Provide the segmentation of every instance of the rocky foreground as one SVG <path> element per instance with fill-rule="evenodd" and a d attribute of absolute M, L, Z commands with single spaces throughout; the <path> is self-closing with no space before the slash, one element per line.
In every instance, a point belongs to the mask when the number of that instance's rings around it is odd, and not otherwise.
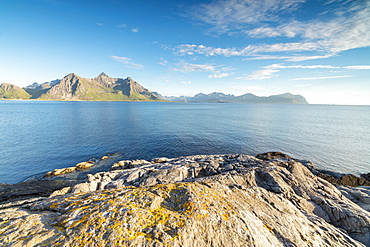
<path fill-rule="evenodd" d="M 44 180 L 3 187 L 0 192 L 0 246 L 192 246 L 343 246 L 370 246 L 370 213 L 364 209 L 370 204 L 370 187 L 365 186 L 354 188 L 333 185 L 318 176 L 309 162 L 292 159 L 287 156 L 267 156 L 227 155 L 198 155 L 171 159 L 158 158 L 151 161 L 141 160 L 121 161 L 114 164 L 110 171 L 88 175 L 85 182 L 58 179 L 58 175 L 51 173 Z M 25 191 L 21 186 L 34 186 L 33 193 Z M 362 203 L 362 208 L 354 202 Z"/>

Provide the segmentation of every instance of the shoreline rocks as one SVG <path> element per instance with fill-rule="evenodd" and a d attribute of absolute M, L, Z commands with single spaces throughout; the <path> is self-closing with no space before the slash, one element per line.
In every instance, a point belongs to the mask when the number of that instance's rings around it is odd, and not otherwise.
<path fill-rule="evenodd" d="M 71 167 L 56 169 L 52 170 L 54 171 L 47 172 L 44 176 L 45 178 L 49 178 L 62 175 L 69 173 L 72 173 L 76 171 L 79 171 L 91 168 L 97 162 L 93 161 L 89 161 L 85 162 L 81 162 L 76 165 L 77 166 Z"/>
<path fill-rule="evenodd" d="M 13 246 L 33 246 L 38 245 L 53 246 L 57 244 L 64 246 L 237 246 L 370 246 L 370 213 L 354 203 L 370 205 L 370 188 L 365 186 L 354 188 L 332 184 L 316 175 L 314 167 L 310 162 L 298 160 L 280 153 L 270 153 L 255 157 L 241 154 L 223 155 L 199 155 L 174 158 L 158 158 L 151 161 L 141 160 L 127 160 L 116 162 L 109 171 L 88 174 L 85 181 L 58 187 L 54 190 L 35 195 L 24 193 L 0 203 L 0 245 Z M 47 179 L 40 182 L 53 181 Z"/>
<path fill-rule="evenodd" d="M 370 186 L 370 173 L 366 174 L 361 174 L 361 178 L 352 174 L 344 174 L 326 170 L 316 169 L 313 164 L 309 161 L 295 159 L 286 154 L 279 152 L 269 152 L 267 153 L 260 154 L 255 157 L 267 161 L 277 159 L 298 161 L 307 167 L 313 173 L 317 176 L 331 183 L 347 186 L 353 187 L 362 186 Z"/>

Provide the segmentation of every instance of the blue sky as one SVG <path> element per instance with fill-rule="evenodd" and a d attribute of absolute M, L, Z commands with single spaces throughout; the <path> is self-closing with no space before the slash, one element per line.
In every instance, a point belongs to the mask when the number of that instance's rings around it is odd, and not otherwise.
<path fill-rule="evenodd" d="M 370 104 L 370 0 L 209 0 L 205 1 L 185 0 L 170 1 L 126 0 L 0 0 L 0 83 L 10 83 L 20 86 L 26 86 L 36 82 L 41 83 L 61 78 L 72 72 L 86 78 L 92 78 L 103 72 L 112 77 L 122 78 L 131 77 L 148 89 L 169 96 L 192 95 L 199 93 L 223 92 L 238 95 L 249 93 L 263 96 L 288 92 L 304 95 L 311 104 Z"/>

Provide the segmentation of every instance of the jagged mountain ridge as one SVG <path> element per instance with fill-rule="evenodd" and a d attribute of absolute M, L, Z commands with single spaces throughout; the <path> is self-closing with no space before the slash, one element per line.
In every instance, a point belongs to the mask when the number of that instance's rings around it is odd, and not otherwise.
<path fill-rule="evenodd" d="M 46 89 L 50 88 L 55 85 L 61 81 L 60 79 L 57 79 L 49 82 L 45 82 L 41 84 L 40 84 L 36 82 L 35 82 L 32 84 L 26 87 L 23 88 L 26 89 L 38 89 L 38 90 L 42 89 Z"/>
<path fill-rule="evenodd" d="M 22 89 L 14 85 L 5 83 L 0 88 L 0 98 L 7 99 L 31 99 L 54 100 L 100 100 L 104 101 L 108 100 L 117 101 L 160 101 L 164 100 L 184 102 L 231 103 L 254 103 L 309 104 L 302 95 L 294 95 L 290 93 L 262 97 L 249 93 L 239 96 L 215 92 L 210 94 L 199 93 L 192 97 L 183 96 L 179 97 L 169 97 L 163 96 L 156 92 L 152 92 L 147 89 L 129 77 L 125 79 L 119 78 L 112 78 L 103 72 L 98 76 L 91 79 L 81 77 L 73 73 L 69 74 L 63 78 L 40 84 L 34 83 Z"/>
<path fill-rule="evenodd" d="M 294 95 L 290 93 L 286 93 L 277 95 L 272 95 L 267 97 L 261 96 L 257 96 L 251 93 L 248 93 L 240 96 L 236 96 L 231 94 L 227 94 L 215 92 L 209 94 L 199 93 L 192 97 L 181 96 L 179 97 L 163 97 L 166 99 L 174 101 L 192 102 L 223 103 L 265 103 L 296 104 L 309 104 L 304 97 L 300 95 Z"/>
<path fill-rule="evenodd" d="M 0 99 L 30 99 L 53 100 L 81 100 L 122 101 L 162 101 L 158 93 L 153 93 L 129 77 L 125 79 L 121 78 L 114 78 L 110 77 L 103 72 L 97 77 L 90 79 L 80 77 L 74 73 L 70 73 L 61 80 L 57 79 L 50 82 L 46 82 L 41 84 L 35 82 L 33 84 L 23 88 L 7 83 L 0 84 Z"/>
<path fill-rule="evenodd" d="M 129 77 L 125 79 L 119 78 L 113 78 L 108 76 L 103 72 L 97 77 L 90 79 L 80 77 L 72 72 L 66 76 L 56 84 L 48 89 L 37 98 L 39 99 L 50 99 L 73 100 L 140 100 L 144 101 L 151 100 L 162 100 L 154 94 Z"/>

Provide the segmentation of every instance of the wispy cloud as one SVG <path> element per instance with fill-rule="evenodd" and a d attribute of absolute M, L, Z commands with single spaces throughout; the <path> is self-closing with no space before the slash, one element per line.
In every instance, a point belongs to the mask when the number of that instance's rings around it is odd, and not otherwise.
<path fill-rule="evenodd" d="M 194 64 L 182 62 L 182 63 L 177 64 L 177 68 L 173 68 L 174 71 L 184 72 L 184 73 L 188 72 L 201 71 L 215 71 L 216 69 L 216 67 L 210 64 Z"/>
<path fill-rule="evenodd" d="M 180 83 L 185 84 L 191 84 L 191 82 L 187 81 L 183 81 Z"/>
<path fill-rule="evenodd" d="M 169 67 L 169 62 L 166 60 L 162 58 L 160 58 L 160 62 L 157 64 L 167 67 Z"/>
<path fill-rule="evenodd" d="M 264 43 L 256 44 L 251 44 L 241 48 L 235 47 L 227 48 L 188 44 L 181 45 L 176 48 L 178 54 L 185 55 L 201 54 L 207 56 L 243 56 L 250 60 L 267 59 L 282 59 L 295 62 L 333 57 L 342 51 L 370 46 L 370 1 L 343 1 L 338 8 L 334 8 L 325 19 L 312 19 L 305 21 L 287 20 L 285 24 L 280 24 L 278 16 L 283 13 L 298 9 L 305 0 L 263 0 L 259 1 L 249 0 L 217 0 L 207 4 L 199 4 L 195 13 L 195 18 L 212 26 L 213 30 L 243 34 L 256 39 L 261 38 L 282 37 L 295 38 L 296 42 L 268 44 Z"/>
<path fill-rule="evenodd" d="M 215 31 L 223 32 L 244 27 L 245 25 L 252 24 L 263 21 L 273 21 L 278 19 L 278 15 L 283 12 L 287 12 L 296 9 L 300 3 L 304 2 L 306 0 L 263 0 L 259 1 L 251 0 L 218 0 L 207 4 L 201 4 L 194 7 L 192 14 L 195 18 L 204 22 L 212 26 Z"/>
<path fill-rule="evenodd" d="M 312 86 L 312 84 L 300 84 L 298 85 L 293 86 L 295 87 L 305 87 Z"/>
<path fill-rule="evenodd" d="M 233 86 L 230 88 L 240 91 L 254 91 L 265 90 L 260 86 Z"/>
<path fill-rule="evenodd" d="M 240 49 L 236 48 L 227 48 L 209 47 L 202 45 L 188 44 L 184 44 L 177 47 L 177 53 L 184 55 L 202 54 L 208 56 L 214 56 L 219 55 L 227 57 L 236 56 L 256 56 L 256 53 L 261 52 L 270 52 L 299 51 L 310 51 L 315 50 L 319 48 L 317 44 L 312 42 L 305 43 L 301 43 L 295 42 L 297 43 L 280 43 L 268 45 L 250 45 Z"/>
<path fill-rule="evenodd" d="M 99 26 L 104 26 L 104 23 L 95 23 Z"/>
<path fill-rule="evenodd" d="M 342 11 L 341 15 L 331 20 L 324 22 L 325 21 L 312 20 L 308 22 L 302 22 L 294 21 L 290 23 L 273 27 L 262 27 L 247 31 L 245 32 L 250 36 L 258 38 L 283 36 L 291 38 L 294 37 L 298 37 L 315 42 L 319 48 L 327 53 L 331 53 L 335 54 L 346 50 L 370 46 L 370 28 L 368 24 L 370 21 L 370 1 L 354 1 L 357 5 L 348 7 L 347 11 Z"/>
<path fill-rule="evenodd" d="M 112 57 L 112 59 L 121 63 L 125 64 L 127 68 L 142 69 L 145 67 L 143 65 L 132 62 L 132 59 L 125 57 L 114 56 L 110 56 L 111 59 Z"/>
<path fill-rule="evenodd" d="M 273 64 L 271 65 L 265 66 L 262 68 L 271 69 L 341 69 L 360 70 L 370 70 L 370 65 L 362 65 L 346 66 L 342 66 L 322 65 L 307 65 L 309 66 L 301 65 L 289 65 L 277 64 Z"/>
<path fill-rule="evenodd" d="M 261 53 L 293 52 L 309 52 L 316 51 L 321 49 L 317 43 L 313 42 L 301 43 L 296 42 L 294 43 L 280 43 L 268 45 L 250 45 L 240 49 L 236 48 L 231 48 L 209 47 L 202 45 L 188 44 L 184 44 L 179 46 L 175 49 L 177 54 L 182 55 L 190 55 L 199 54 L 207 56 L 223 56 L 228 57 L 237 56 L 252 57 L 247 59 L 251 60 L 272 59 L 283 59 L 287 61 L 291 61 L 295 62 L 318 59 L 326 58 L 334 56 L 334 54 L 321 55 L 303 56 L 294 55 L 284 56 L 280 56 L 258 55 Z"/>
<path fill-rule="evenodd" d="M 343 75 L 341 76 L 335 76 L 319 77 L 315 77 L 299 78 L 295 78 L 291 80 L 316 80 L 331 79 L 343 78 L 352 77 L 351 75 Z"/>
<path fill-rule="evenodd" d="M 368 70 L 370 69 L 370 65 L 356 65 L 354 66 L 350 66 L 342 67 L 346 69 L 361 70 Z"/>
<path fill-rule="evenodd" d="M 227 77 L 231 74 L 227 73 L 214 73 L 216 74 L 212 74 L 207 77 L 209 78 L 220 78 Z"/>
<path fill-rule="evenodd" d="M 119 28 L 124 29 L 128 29 L 132 32 L 135 33 L 139 32 L 139 28 L 131 28 L 126 24 L 120 24 L 116 26 Z"/>
<path fill-rule="evenodd" d="M 280 64 L 273 64 L 271 65 L 265 66 L 262 68 L 273 69 L 333 69 L 342 68 L 340 67 L 328 65 L 311 65 L 307 66 L 301 65 L 291 65 L 287 66 Z"/>
<path fill-rule="evenodd" d="M 280 71 L 279 70 L 271 69 L 261 69 L 263 70 L 258 70 L 253 72 L 252 74 L 245 77 L 238 77 L 235 79 L 252 80 L 257 80 L 268 79 L 276 76 L 278 76 L 274 74 Z"/>

